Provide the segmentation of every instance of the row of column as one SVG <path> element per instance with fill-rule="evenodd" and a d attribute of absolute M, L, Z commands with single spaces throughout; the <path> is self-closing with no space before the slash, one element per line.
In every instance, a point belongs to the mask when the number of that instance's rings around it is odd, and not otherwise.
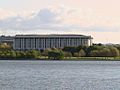
<path fill-rule="evenodd" d="M 15 39 L 15 44 L 14 45 L 15 49 L 23 49 L 21 50 L 28 49 L 39 49 L 37 50 L 43 49 L 55 47 L 57 48 L 61 48 L 67 46 L 75 46 L 84 45 L 88 45 L 89 41 L 88 43 L 88 39 L 74 38 L 17 38 L 19 39 Z M 90 43 L 91 45 L 91 40 Z"/>

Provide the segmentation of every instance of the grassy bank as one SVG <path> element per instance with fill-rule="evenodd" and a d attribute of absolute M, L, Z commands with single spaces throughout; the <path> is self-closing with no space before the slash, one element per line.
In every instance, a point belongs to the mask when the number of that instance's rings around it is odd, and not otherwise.
<path fill-rule="evenodd" d="M 67 57 L 65 58 L 63 59 L 65 60 L 120 60 L 120 57 Z"/>
<path fill-rule="evenodd" d="M 53 60 L 55 59 L 50 59 L 47 57 L 41 56 L 43 57 L 36 58 L 38 59 L 32 58 L 34 59 L 30 58 L 32 59 L 26 58 L 13 58 L 15 59 L 11 58 L 1 58 L 0 60 L 33 60 L 38 61 L 36 60 L 40 60 L 44 61 L 42 60 L 47 61 L 120 61 L 120 57 L 66 57 L 62 59 L 56 60 L 58 59 Z"/>
<path fill-rule="evenodd" d="M 96 60 L 100 60 L 113 61 L 115 60 L 116 62 L 116 60 L 119 61 L 120 61 L 120 57 L 65 57 L 61 60 L 66 60 L 64 61 L 71 60 L 90 60 L 91 61 Z M 41 56 L 43 57 L 40 57 L 36 60 L 52 60 L 47 57 Z"/>

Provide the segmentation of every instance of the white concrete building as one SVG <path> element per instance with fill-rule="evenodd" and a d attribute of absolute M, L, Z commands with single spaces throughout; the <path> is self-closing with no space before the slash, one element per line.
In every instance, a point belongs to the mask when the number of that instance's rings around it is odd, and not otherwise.
<path fill-rule="evenodd" d="M 84 45 L 88 46 L 92 45 L 92 39 L 94 39 L 90 36 L 81 35 L 67 34 L 51 34 L 49 35 L 16 35 L 14 39 L 13 49 L 14 48 L 16 50 L 30 50 L 34 49 L 39 50 L 43 50 L 47 48 L 51 48 L 54 47 L 58 48 L 62 48 L 66 46 L 75 46 Z"/>

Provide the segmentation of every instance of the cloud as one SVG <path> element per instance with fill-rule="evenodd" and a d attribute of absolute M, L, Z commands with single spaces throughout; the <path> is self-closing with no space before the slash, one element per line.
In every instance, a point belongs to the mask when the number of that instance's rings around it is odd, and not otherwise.
<path fill-rule="evenodd" d="M 24 18 L 20 16 L 10 17 L 3 20 L 0 20 L 0 28 L 3 29 L 11 29 L 16 30 L 17 29 L 22 30 L 27 29 L 25 30 L 29 29 L 27 30 L 36 29 L 41 29 L 41 28 L 49 26 L 54 24 L 54 25 L 59 23 L 59 19 L 58 21 L 56 13 L 51 11 L 48 9 L 44 9 L 40 10 L 36 15 L 36 13 L 32 14 L 31 18 Z"/>
<path fill-rule="evenodd" d="M 68 16 L 73 15 L 74 12 L 75 14 L 75 10 L 73 9 L 71 9 L 63 7 L 58 10 L 48 9 L 49 8 L 42 9 L 38 12 L 33 12 L 30 14 L 25 16 L 28 16 L 26 17 L 25 17 L 21 15 L 12 16 L 5 19 L 1 19 L 0 22 L 0 30 L 3 30 L 7 32 L 11 31 L 16 32 L 24 32 L 24 33 L 29 31 L 31 32 L 32 30 L 34 34 L 34 30 L 44 31 L 45 33 L 45 30 L 48 30 L 52 32 L 56 31 L 60 32 L 59 31 L 71 32 L 69 31 L 74 31 L 78 32 L 76 31 L 94 32 L 92 31 L 97 32 L 103 32 L 108 31 L 106 32 L 113 31 L 119 31 L 119 28 L 113 29 L 115 28 L 110 28 L 99 26 L 82 26 L 81 24 L 73 23 L 66 23 L 64 18 L 67 18 L 67 14 Z"/>
<path fill-rule="evenodd" d="M 20 31 L 24 31 L 27 30 L 25 31 L 32 30 L 30 31 L 35 30 L 46 30 L 57 31 L 55 30 L 62 31 L 60 30 L 65 31 L 69 31 L 74 29 L 78 29 L 80 28 L 79 25 L 67 24 L 66 25 L 63 21 L 63 14 L 66 13 L 64 14 L 69 13 L 69 15 L 71 11 L 69 10 L 64 11 L 63 7 L 58 13 L 58 11 L 54 12 L 56 11 L 49 9 L 42 9 L 38 12 L 35 12 L 31 14 L 27 17 L 26 18 L 19 15 L 11 17 L 1 20 L 0 21 L 0 29 L 3 30 L 7 30 L 5 31 L 11 30 L 16 31 L 16 30 Z"/>

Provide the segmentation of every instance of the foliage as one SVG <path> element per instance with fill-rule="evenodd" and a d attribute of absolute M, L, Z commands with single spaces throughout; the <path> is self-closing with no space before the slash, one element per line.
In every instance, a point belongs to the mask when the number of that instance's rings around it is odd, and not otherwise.
<path fill-rule="evenodd" d="M 67 57 L 73 58 L 71 57 L 78 57 L 76 58 L 81 57 L 120 57 L 120 45 L 106 45 L 98 44 L 94 44 L 91 46 L 86 46 L 70 47 L 65 47 L 61 49 L 59 48 L 60 49 L 56 48 L 49 48 L 45 50 L 44 50 L 41 52 L 37 50 L 21 51 L 16 51 L 12 49 L 9 45 L 5 44 L 0 44 L 0 59 L 40 59 L 40 57 L 45 57 L 49 59 L 53 59 L 57 60 L 64 59 L 64 57 L 68 58 Z"/>
<path fill-rule="evenodd" d="M 69 52 L 64 52 L 64 57 L 72 57 L 72 54 Z"/>
<path fill-rule="evenodd" d="M 9 50 L 13 48 L 9 45 L 5 43 L 0 43 L 0 50 Z"/>
<path fill-rule="evenodd" d="M 47 55 L 48 57 L 48 52 L 52 51 L 53 50 L 49 48 L 45 50 L 41 53 L 41 55 L 46 57 Z"/>
<path fill-rule="evenodd" d="M 66 52 L 70 52 L 72 55 L 73 57 L 74 55 L 74 53 L 77 52 L 77 47 L 64 47 L 62 50 Z"/>
<path fill-rule="evenodd" d="M 99 50 L 94 50 L 90 52 L 90 56 L 91 56 L 98 57 L 96 56 L 105 57 L 118 57 L 119 55 L 119 50 L 118 52 L 117 48 L 113 47 L 108 47 L 104 48 L 100 50 L 98 49 Z"/>
<path fill-rule="evenodd" d="M 26 57 L 29 58 L 35 59 L 39 57 L 40 55 L 40 51 L 35 50 L 31 50 L 26 52 Z"/>
<path fill-rule="evenodd" d="M 64 57 L 64 56 L 63 52 L 56 49 L 56 50 L 49 51 L 48 54 L 49 59 L 58 60 L 65 58 Z"/>

